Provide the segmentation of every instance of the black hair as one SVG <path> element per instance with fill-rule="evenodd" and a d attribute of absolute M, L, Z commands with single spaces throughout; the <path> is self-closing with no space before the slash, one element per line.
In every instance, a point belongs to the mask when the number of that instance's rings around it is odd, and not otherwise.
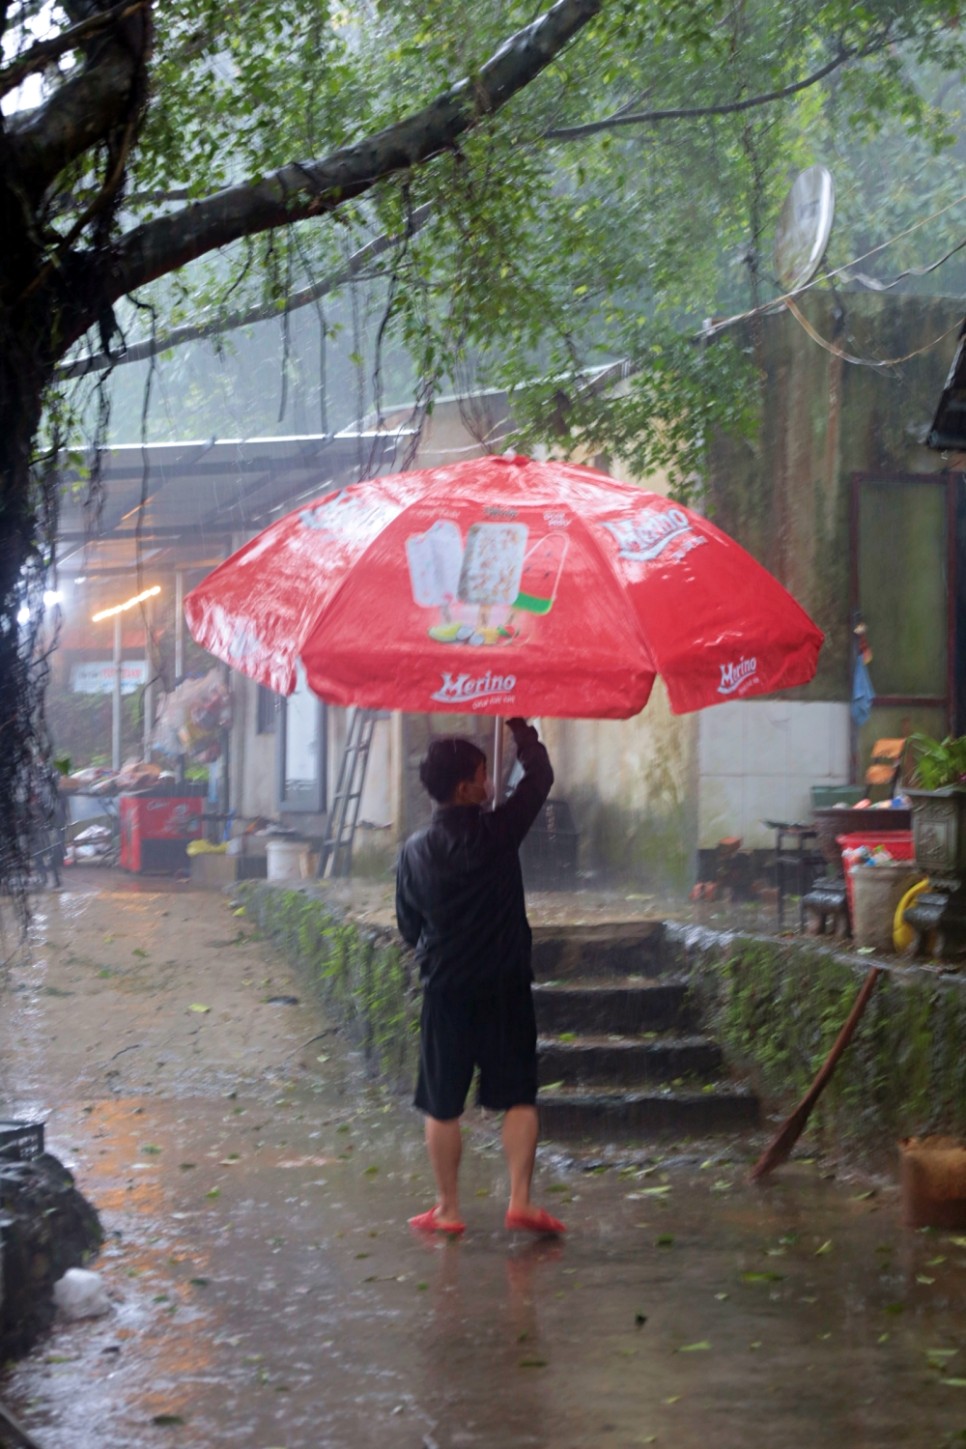
<path fill-rule="evenodd" d="M 448 804 L 460 783 L 474 778 L 481 763 L 486 763 L 486 754 L 470 740 L 460 737 L 443 737 L 432 740 L 419 768 L 419 776 L 422 784 L 434 801 Z"/>

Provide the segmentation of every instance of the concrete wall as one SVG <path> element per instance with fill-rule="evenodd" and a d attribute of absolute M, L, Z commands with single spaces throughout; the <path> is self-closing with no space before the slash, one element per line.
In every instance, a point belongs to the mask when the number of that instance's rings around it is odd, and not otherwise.
<path fill-rule="evenodd" d="M 729 702 L 701 712 L 698 718 L 698 847 L 711 848 L 726 836 L 739 836 L 746 848 L 773 848 L 776 834 L 763 821 L 791 822 L 808 821 L 812 813 L 811 786 L 846 783 L 849 769 L 849 712 L 846 703 L 792 701 L 779 698 Z"/>

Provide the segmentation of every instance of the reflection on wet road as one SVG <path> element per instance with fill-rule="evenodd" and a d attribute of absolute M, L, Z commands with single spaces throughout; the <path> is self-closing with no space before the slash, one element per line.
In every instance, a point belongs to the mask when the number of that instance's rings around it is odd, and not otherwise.
<path fill-rule="evenodd" d="M 249 1446 L 253 1449 L 525 1449 L 648 1445 L 714 1449 L 952 1445 L 966 1430 L 966 1237 L 901 1229 L 894 1186 L 822 1177 L 817 1166 L 794 1162 L 762 1188 L 746 1184 L 747 1154 L 736 1162 L 720 1147 L 595 1171 L 545 1151 L 538 1170 L 542 1196 L 571 1227 L 565 1242 L 530 1242 L 503 1232 L 502 1158 L 492 1128 L 473 1121 L 464 1158 L 464 1240 L 435 1240 L 410 1233 L 405 1218 L 432 1200 L 417 1118 L 360 1080 L 353 1057 L 330 1037 L 300 1049 L 325 1024 L 302 1006 L 277 1026 L 229 1084 L 232 1023 L 205 1048 L 213 1076 L 177 1072 L 177 1062 L 194 1060 L 189 1007 L 214 1000 L 214 976 L 173 985 L 159 1033 L 176 1034 L 165 1069 L 133 1050 L 99 1076 L 90 1063 L 110 1060 L 110 1048 L 81 1024 L 72 1047 L 44 1057 L 52 1032 L 62 1041 L 64 1000 L 42 989 L 76 990 L 52 949 L 47 964 L 15 971 L 2 1042 L 9 1079 L 23 1085 L 16 1106 L 51 1101 L 50 1141 L 101 1211 L 109 1239 L 98 1263 L 116 1305 L 111 1317 L 61 1328 L 7 1374 L 0 1394 L 46 1449 L 141 1449 L 141 1445 Z M 246 954 L 258 949 L 273 993 L 284 987 L 284 971 L 261 947 L 218 948 L 232 971 L 217 1009 L 257 1015 L 263 997 L 243 1003 Z M 111 978 L 114 1051 L 136 1012 L 142 1038 L 161 1002 Z M 184 904 L 177 931 L 185 946 L 214 929 Z"/>

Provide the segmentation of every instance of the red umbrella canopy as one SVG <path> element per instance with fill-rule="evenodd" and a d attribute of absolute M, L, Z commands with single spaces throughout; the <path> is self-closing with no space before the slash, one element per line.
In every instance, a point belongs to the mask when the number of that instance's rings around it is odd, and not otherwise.
<path fill-rule="evenodd" d="M 184 601 L 191 635 L 213 655 L 278 692 L 291 693 L 300 659 L 311 689 L 331 703 L 411 711 L 557 717 L 627 718 L 642 710 L 660 673 L 675 713 L 804 684 L 814 675 L 823 634 L 777 580 L 715 525 L 677 503 L 576 464 L 493 455 L 429 470 L 378 477 L 326 495 L 269 526 L 210 574 Z"/>

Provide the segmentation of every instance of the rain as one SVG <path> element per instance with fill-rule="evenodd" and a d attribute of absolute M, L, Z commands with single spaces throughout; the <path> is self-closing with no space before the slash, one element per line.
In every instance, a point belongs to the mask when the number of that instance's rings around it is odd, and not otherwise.
<path fill-rule="evenodd" d="M 665 6 L 597 0 L 479 6 L 107 6 L 8 4 L 0 21 L 0 225 L 0 968 L 0 1442 L 28 1449 L 249 1445 L 254 1449 L 396 1449 L 952 1445 L 966 1440 L 966 1075 L 961 965 L 966 954 L 966 477 L 962 0 Z M 421 1046 L 473 1047 L 483 1098 L 526 1053 L 486 1037 L 511 977 L 536 1024 L 536 1076 L 496 1112 L 469 1101 L 447 1145 L 459 1169 L 459 1214 L 431 1133 L 454 1118 L 413 1106 Z M 539 1138 L 526 1213 L 504 1131 L 537 1083 Z M 488 868 L 413 882 L 410 852 L 432 835 Z M 426 762 L 456 735 L 479 762 L 434 795 Z M 465 1018 L 429 1019 L 462 967 Z"/>

